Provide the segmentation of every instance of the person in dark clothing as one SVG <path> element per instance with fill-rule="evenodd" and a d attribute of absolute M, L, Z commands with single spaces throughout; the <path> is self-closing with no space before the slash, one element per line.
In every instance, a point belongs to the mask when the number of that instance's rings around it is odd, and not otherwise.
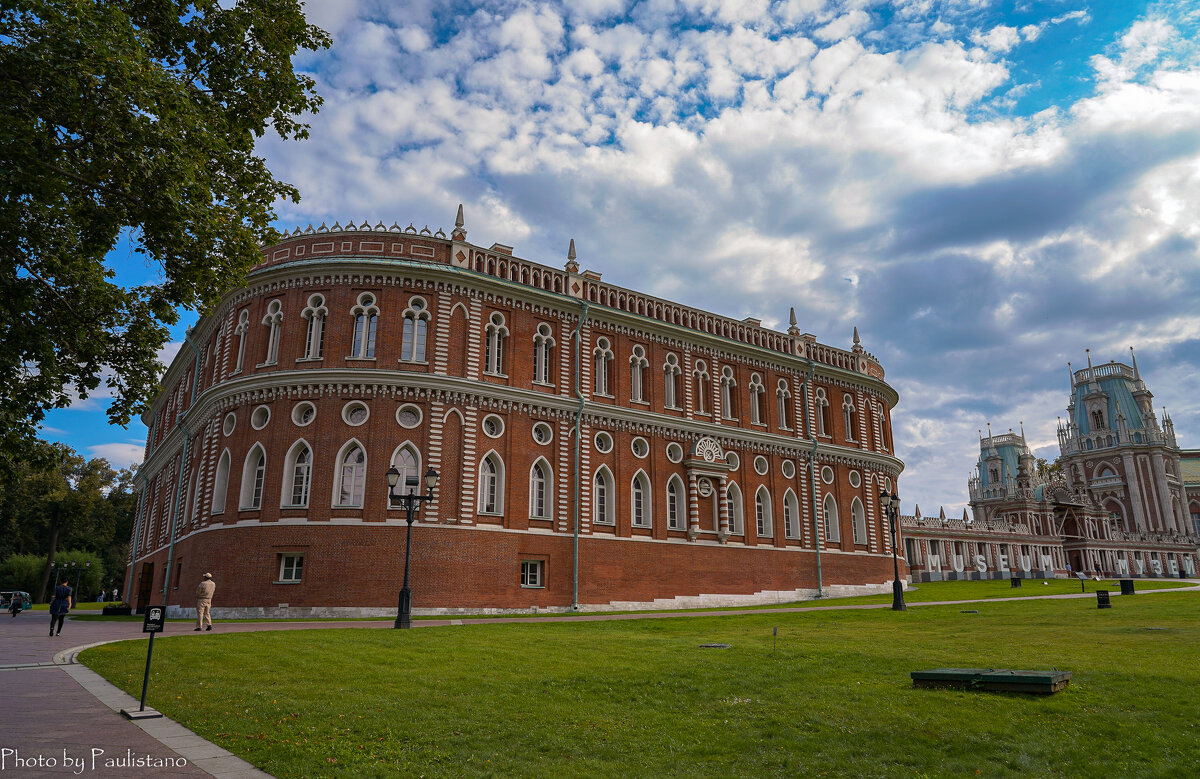
<path fill-rule="evenodd" d="M 72 590 L 69 586 L 66 579 L 54 589 L 54 595 L 49 608 L 51 616 L 50 631 L 49 636 L 60 635 L 66 615 L 72 607 Z M 55 628 L 57 622 L 57 632 Z"/>

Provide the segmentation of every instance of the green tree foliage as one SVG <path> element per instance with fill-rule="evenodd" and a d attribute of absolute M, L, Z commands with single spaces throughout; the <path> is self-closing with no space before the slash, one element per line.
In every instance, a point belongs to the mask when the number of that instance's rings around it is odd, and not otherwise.
<path fill-rule="evenodd" d="M 1036 458 L 1036 468 L 1038 476 L 1045 480 L 1049 480 L 1058 477 L 1062 475 L 1062 464 L 1057 460 L 1050 464 L 1045 458 Z"/>
<path fill-rule="evenodd" d="M 259 245 L 273 240 L 274 201 L 299 198 L 295 188 L 274 178 L 253 147 L 268 128 L 287 140 L 307 137 L 307 126 L 296 119 L 321 105 L 312 79 L 293 71 L 292 55 L 329 46 L 327 34 L 306 23 L 299 0 L 241 0 L 231 7 L 216 0 L 4 0 L 0 2 L 0 470 L 42 452 L 35 445 L 37 424 L 48 410 L 94 392 L 103 380 L 116 399 L 108 410 L 110 421 L 124 425 L 156 390 L 161 367 L 155 358 L 180 307 L 205 311 L 257 261 Z M 118 285 L 103 261 L 124 230 L 159 273 L 158 282 L 126 289 Z"/>
<path fill-rule="evenodd" d="M 71 550 L 58 553 L 54 566 L 52 580 L 56 584 L 66 579 L 75 591 L 78 601 L 90 601 L 97 596 L 108 575 L 102 559 L 95 553 L 79 550 Z M 0 565 L 0 588 L 36 593 L 46 570 L 47 557 L 43 555 L 21 554 L 11 556 Z"/>

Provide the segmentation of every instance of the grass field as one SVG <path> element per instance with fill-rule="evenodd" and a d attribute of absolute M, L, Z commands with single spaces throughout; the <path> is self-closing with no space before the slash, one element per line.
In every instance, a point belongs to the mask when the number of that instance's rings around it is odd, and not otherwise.
<path fill-rule="evenodd" d="M 612 776 L 713 775 L 1192 777 L 1200 760 L 1200 592 L 1114 597 L 1112 610 L 1098 610 L 1094 599 L 1010 601 L 891 610 L 827 611 L 604 622 L 482 625 L 411 630 L 357 629 L 158 638 L 148 704 L 276 776 Z M 908 672 L 937 666 L 1072 670 L 1074 677 L 1068 689 L 1050 697 L 913 689 Z M 145 641 L 105 645 L 84 652 L 83 661 L 135 696 L 140 693 Z M 728 650 L 699 648 L 703 643 L 728 643 Z"/>

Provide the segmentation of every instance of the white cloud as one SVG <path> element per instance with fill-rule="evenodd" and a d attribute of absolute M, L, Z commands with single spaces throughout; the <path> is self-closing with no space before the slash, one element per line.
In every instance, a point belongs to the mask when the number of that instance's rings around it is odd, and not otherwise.
<path fill-rule="evenodd" d="M 143 460 L 145 449 L 143 444 L 115 442 L 90 446 L 86 448 L 91 458 L 105 458 L 114 469 L 126 468 Z"/>

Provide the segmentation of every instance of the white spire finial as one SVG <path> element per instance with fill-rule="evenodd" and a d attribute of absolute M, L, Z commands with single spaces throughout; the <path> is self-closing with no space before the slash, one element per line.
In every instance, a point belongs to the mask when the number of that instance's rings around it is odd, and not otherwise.
<path fill-rule="evenodd" d="M 1134 351 L 1134 347 L 1130 346 L 1129 348 L 1131 355 L 1132 365 L 1134 372 L 1135 376 L 1135 380 L 1140 380 L 1140 375 Z"/>
<path fill-rule="evenodd" d="M 575 243 L 573 238 L 571 238 L 569 243 L 569 247 L 567 257 L 570 260 L 575 260 L 577 256 L 576 252 Z"/>
<path fill-rule="evenodd" d="M 790 307 L 790 311 L 789 324 L 793 327 L 797 325 L 797 319 L 795 311 L 794 306 Z"/>
<path fill-rule="evenodd" d="M 460 203 L 458 206 L 457 213 L 455 221 L 455 227 L 460 228 L 464 226 L 465 222 L 464 217 L 463 204 Z"/>

